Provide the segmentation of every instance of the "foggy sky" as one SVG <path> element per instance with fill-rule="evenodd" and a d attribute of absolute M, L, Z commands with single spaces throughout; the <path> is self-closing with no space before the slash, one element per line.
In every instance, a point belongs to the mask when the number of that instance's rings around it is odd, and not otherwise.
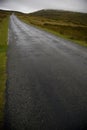
<path fill-rule="evenodd" d="M 31 12 L 42 9 L 57 9 L 70 10 L 74 11 L 85 12 L 87 13 L 87 0 L 0 0 L 0 9 L 14 10 L 24 12 L 26 13 Z"/>

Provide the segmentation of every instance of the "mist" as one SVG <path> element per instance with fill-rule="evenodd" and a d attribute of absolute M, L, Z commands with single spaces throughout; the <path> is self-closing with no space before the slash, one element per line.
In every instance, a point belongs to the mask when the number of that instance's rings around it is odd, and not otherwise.
<path fill-rule="evenodd" d="M 44 9 L 56 9 L 61 10 L 59 9 L 64 10 L 68 10 L 72 11 L 83 12 L 87 13 L 87 1 L 85 0 L 43 0 L 45 1 L 37 0 L 0 0 L 0 9 L 12 10 L 17 11 L 18 11 L 26 13 L 33 12 L 37 10 Z"/>

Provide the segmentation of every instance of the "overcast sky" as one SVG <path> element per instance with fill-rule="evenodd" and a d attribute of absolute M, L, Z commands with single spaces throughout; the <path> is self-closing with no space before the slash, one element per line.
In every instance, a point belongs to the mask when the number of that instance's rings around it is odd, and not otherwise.
<path fill-rule="evenodd" d="M 70 10 L 74 11 L 85 12 L 87 13 L 87 0 L 0 0 L 0 9 L 7 9 L 12 10 L 21 11 L 26 13 L 31 12 L 42 9 L 57 9 Z"/>

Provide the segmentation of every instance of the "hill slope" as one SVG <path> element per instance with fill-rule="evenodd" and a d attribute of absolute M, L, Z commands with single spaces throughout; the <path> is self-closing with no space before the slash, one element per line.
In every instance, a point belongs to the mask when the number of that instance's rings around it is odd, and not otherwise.
<path fill-rule="evenodd" d="M 22 19 L 22 20 L 26 22 L 37 26 L 45 29 L 57 35 L 59 35 L 72 40 L 78 42 L 78 43 L 83 45 L 87 45 L 87 14 L 85 13 L 71 12 L 67 11 L 55 10 L 41 10 L 33 13 L 27 14 L 21 14 L 17 13 L 18 17 Z"/>

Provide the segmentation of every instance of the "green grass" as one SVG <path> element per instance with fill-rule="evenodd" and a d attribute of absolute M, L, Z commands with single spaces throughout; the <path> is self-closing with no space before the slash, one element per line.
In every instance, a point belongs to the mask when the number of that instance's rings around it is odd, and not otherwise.
<path fill-rule="evenodd" d="M 1 11 L 0 14 L 0 130 L 1 130 L 3 126 L 4 114 L 4 110 L 5 100 L 5 96 L 6 82 L 6 64 L 7 56 L 6 58 L 7 45 L 7 41 L 8 27 L 8 18 L 7 14 L 3 13 L 3 11 Z"/>
<path fill-rule="evenodd" d="M 38 11 L 30 14 L 22 14 L 16 13 L 19 18 L 25 22 L 29 24 L 31 24 L 41 28 L 56 35 L 70 40 L 83 46 L 87 46 L 87 14 L 85 13 L 81 13 L 65 11 L 51 10 L 40 10 L 42 11 Z"/>

